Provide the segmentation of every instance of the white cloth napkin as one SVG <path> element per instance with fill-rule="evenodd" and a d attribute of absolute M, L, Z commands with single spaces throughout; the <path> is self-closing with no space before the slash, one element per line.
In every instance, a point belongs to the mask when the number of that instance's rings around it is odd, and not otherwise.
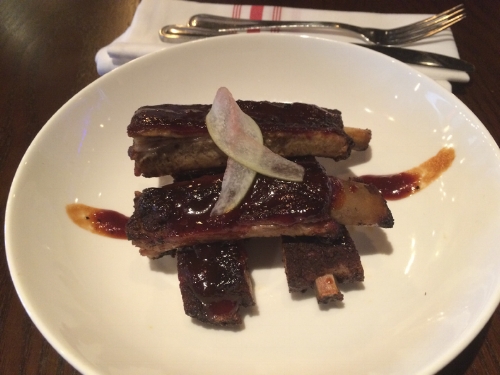
<path fill-rule="evenodd" d="M 159 28 L 169 24 L 186 24 L 192 15 L 200 13 L 205 13 L 238 18 L 325 21 L 334 21 L 354 24 L 360 26 L 383 28 L 391 28 L 400 26 L 420 20 L 430 15 L 424 14 L 391 14 L 333 11 L 270 6 L 237 5 L 202 3 L 179 0 L 142 0 L 137 9 L 130 27 L 120 36 L 110 44 L 100 49 L 95 57 L 98 73 L 102 75 L 134 59 L 155 51 L 167 48 L 171 48 L 176 45 L 162 42 L 159 37 Z M 407 47 L 412 49 L 433 52 L 455 57 L 459 57 L 452 31 L 448 29 L 438 34 Z M 451 91 L 451 86 L 449 82 L 469 82 L 469 75 L 464 72 L 438 68 L 414 66 L 413 67 L 432 78 Z M 346 42 L 364 43 L 356 34 L 320 34 L 324 37 Z"/>

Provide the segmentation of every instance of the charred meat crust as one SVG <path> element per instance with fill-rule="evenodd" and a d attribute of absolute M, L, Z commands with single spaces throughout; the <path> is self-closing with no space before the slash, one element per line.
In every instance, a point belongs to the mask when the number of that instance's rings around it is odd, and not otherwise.
<path fill-rule="evenodd" d="M 328 274 L 332 274 L 339 283 L 363 282 L 364 278 L 364 273 L 359 254 L 352 239 L 349 234 L 346 228 L 342 227 L 341 235 L 334 237 L 294 237 L 282 236 L 282 253 L 289 290 L 291 292 L 303 292 L 310 288 L 314 287 L 315 280 L 319 277 Z"/>

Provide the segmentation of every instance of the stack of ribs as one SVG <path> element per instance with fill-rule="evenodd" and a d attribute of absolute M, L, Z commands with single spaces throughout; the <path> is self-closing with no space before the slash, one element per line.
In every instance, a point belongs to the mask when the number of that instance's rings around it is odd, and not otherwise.
<path fill-rule="evenodd" d="M 345 226 L 350 225 L 375 225 L 388 228 L 393 226 L 393 219 L 385 200 L 374 186 L 330 176 L 316 160 L 317 156 L 341 160 L 348 158 L 352 150 L 366 150 L 371 137 L 370 130 L 343 127 L 341 112 L 301 103 L 284 103 L 237 101 L 242 111 L 254 119 L 261 129 L 265 145 L 273 151 L 303 166 L 305 173 L 303 182 L 291 182 L 258 175 L 252 187 L 240 205 L 228 213 L 217 216 L 209 215 L 219 195 L 227 156 L 214 144 L 204 122 L 211 105 L 165 105 L 141 107 L 136 111 L 127 130 L 134 143 L 129 149 L 129 156 L 135 163 L 134 171 L 137 176 L 152 177 L 172 175 L 175 182 L 158 188 L 149 188 L 135 194 L 134 211 L 127 225 L 127 236 L 143 255 L 153 259 L 169 254 L 176 254 L 180 287 L 186 314 L 205 323 L 220 325 L 242 324 L 240 308 L 255 305 L 243 240 L 254 237 L 281 237 L 283 258 L 289 292 L 302 292 L 314 287 L 319 304 L 344 299 L 335 282 L 363 282 L 364 274 L 359 255 Z"/>

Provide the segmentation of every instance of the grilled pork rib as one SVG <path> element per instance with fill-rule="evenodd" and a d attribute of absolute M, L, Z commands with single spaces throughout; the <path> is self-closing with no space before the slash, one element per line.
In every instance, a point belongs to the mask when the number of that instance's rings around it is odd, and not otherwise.
<path fill-rule="evenodd" d="M 134 203 L 135 210 L 126 227 L 127 235 L 134 245 L 139 247 L 142 255 L 155 258 L 175 248 L 209 242 L 255 237 L 298 236 L 334 236 L 340 231 L 340 224 L 393 226 L 393 219 L 385 201 L 377 190 L 364 184 L 350 181 L 339 182 L 336 178 L 326 176 L 324 169 L 313 157 L 296 159 L 306 170 L 303 182 L 290 182 L 258 175 L 252 188 L 239 206 L 227 214 L 216 216 L 210 216 L 210 212 L 218 197 L 223 175 L 204 176 L 194 180 L 174 183 L 160 188 L 149 188 L 137 194 Z"/>
<path fill-rule="evenodd" d="M 176 250 L 179 285 L 186 315 L 205 323 L 218 326 L 237 325 L 242 324 L 241 308 L 255 305 L 253 293 L 253 287 L 247 264 L 247 253 L 241 241 L 221 241 L 184 247 Z M 186 181 L 206 175 L 217 174 L 221 171 L 207 170 L 201 171 L 197 170 L 174 176 L 174 182 Z"/>
<path fill-rule="evenodd" d="M 127 237 L 137 246 L 141 248 L 141 254 L 151 257 L 155 257 L 166 251 L 180 247 L 200 243 L 254 237 L 280 236 L 281 234 L 296 235 L 315 235 L 336 232 L 338 225 L 330 218 L 329 211 L 331 192 L 331 183 L 324 170 L 312 157 L 299 161 L 306 169 L 303 182 L 290 182 L 262 176 L 258 176 L 243 202 L 229 213 L 218 216 L 211 216 L 210 212 L 218 198 L 221 189 L 222 175 L 206 175 L 191 181 L 178 182 L 158 188 L 150 188 L 137 195 L 134 202 L 135 210 L 127 225 Z"/>
<path fill-rule="evenodd" d="M 224 166 L 228 157 L 213 143 L 205 124 L 205 117 L 212 106 L 199 104 L 193 105 L 166 105 L 140 107 L 135 113 L 127 129 L 128 135 L 133 138 L 133 144 L 129 149 L 129 157 L 135 161 L 134 174 L 146 177 L 157 177 L 197 169 L 203 169 Z M 371 131 L 353 128 L 344 128 L 340 112 L 302 103 L 294 103 L 288 104 L 280 103 L 245 101 L 237 101 L 242 111 L 254 119 L 262 131 L 265 145 L 274 152 L 286 157 L 307 156 L 321 156 L 340 160 L 349 157 L 351 150 L 363 150 L 367 148 L 371 138 Z"/>
<path fill-rule="evenodd" d="M 343 225 L 339 236 L 333 237 L 282 237 L 282 253 L 289 290 L 291 293 L 296 292 L 303 292 L 310 288 L 314 288 L 318 278 L 328 275 L 333 275 L 339 283 L 347 283 L 360 282 L 364 280 L 364 273 L 359 254 L 352 239 L 346 229 Z M 328 303 L 331 299 L 327 297 L 319 297 L 317 302 L 324 303 Z M 339 295 L 332 298 L 337 300 L 342 299 L 341 292 Z"/>
<path fill-rule="evenodd" d="M 190 316 L 200 321 L 214 325 L 234 325 L 243 323 L 240 311 L 240 307 L 247 307 L 255 305 L 252 284 L 247 266 L 247 255 L 245 250 L 239 242 L 234 241 L 223 241 L 214 243 L 185 247 L 176 251 L 179 282 L 185 313 Z"/>

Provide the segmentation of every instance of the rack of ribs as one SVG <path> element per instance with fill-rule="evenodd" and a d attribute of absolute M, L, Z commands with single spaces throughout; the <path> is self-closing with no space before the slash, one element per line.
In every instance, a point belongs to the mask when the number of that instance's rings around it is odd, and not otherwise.
<path fill-rule="evenodd" d="M 127 226 L 128 238 L 141 247 L 140 253 L 154 259 L 176 249 L 180 288 L 186 314 L 200 321 L 215 325 L 228 325 L 241 324 L 240 308 L 252 306 L 254 302 L 245 251 L 238 239 L 260 236 L 283 236 L 283 258 L 290 291 L 301 291 L 314 285 L 318 291 L 318 301 L 322 303 L 343 298 L 339 291 L 323 291 L 325 286 L 335 286 L 333 276 L 340 282 L 363 281 L 363 271 L 358 254 L 343 224 L 392 226 L 392 216 L 379 192 L 368 185 L 327 176 L 320 164 L 312 157 L 296 159 L 306 170 L 304 183 L 294 183 L 258 176 L 253 188 L 237 211 L 217 217 L 211 217 L 209 213 L 217 199 L 222 176 L 218 174 L 199 176 L 201 172 L 193 172 L 177 178 L 174 183 L 160 188 L 150 188 L 139 194 L 135 201 L 135 210 Z"/>
<path fill-rule="evenodd" d="M 218 197 L 227 156 L 212 142 L 204 122 L 211 105 L 165 105 L 141 107 L 136 111 L 127 130 L 134 143 L 129 149 L 129 156 L 135 162 L 134 173 L 146 177 L 174 176 L 174 183 L 158 188 L 152 188 L 136 193 L 133 214 L 127 226 L 127 234 L 132 243 L 140 248 L 140 253 L 154 259 L 169 253 L 176 254 L 180 289 L 186 314 L 202 322 L 214 325 L 242 324 L 241 308 L 254 305 L 253 289 L 247 264 L 247 255 L 240 239 L 282 235 L 282 253 L 289 292 L 300 292 L 315 287 L 319 304 L 343 298 L 335 283 L 364 281 L 364 273 L 358 253 L 344 225 L 375 225 L 388 228 L 393 226 L 392 215 L 379 191 L 372 186 L 351 180 L 342 180 L 328 175 L 313 156 L 321 156 L 339 160 L 348 158 L 352 150 L 365 151 L 372 137 L 369 130 L 343 127 L 340 111 L 299 103 L 288 104 L 267 102 L 237 101 L 240 108 L 257 122 L 261 128 L 266 146 L 276 153 L 294 160 L 306 168 L 305 183 L 292 183 L 258 175 L 254 185 L 242 204 L 232 212 L 218 217 L 210 217 L 210 212 Z"/>

